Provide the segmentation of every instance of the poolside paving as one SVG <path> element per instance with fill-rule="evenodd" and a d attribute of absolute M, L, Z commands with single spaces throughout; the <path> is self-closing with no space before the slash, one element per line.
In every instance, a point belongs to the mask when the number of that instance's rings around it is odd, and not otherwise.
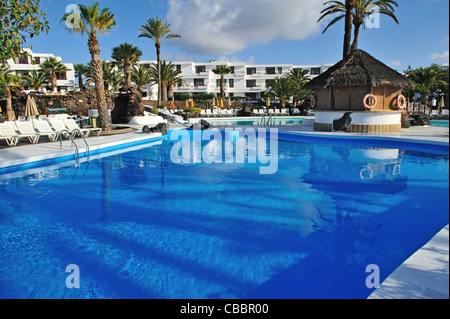
<path fill-rule="evenodd" d="M 429 242 L 415 253 L 391 274 L 369 298 L 374 299 L 449 299 L 449 226 L 447 225 Z M 449 146 L 449 127 L 412 127 L 398 133 L 380 134 L 369 134 L 334 132 L 318 132 L 306 125 L 290 125 L 288 126 L 276 126 L 279 130 L 301 135 L 314 136 L 323 136 L 336 138 L 357 137 L 373 139 L 387 138 L 391 140 L 426 142 L 430 144 Z M 60 143 L 42 143 L 31 145 L 25 142 L 16 147 L 10 148 L 3 141 L 0 145 L 0 168 L 4 168 L 60 157 L 73 156 L 75 150 L 70 146 L 70 141 L 66 140 L 60 150 Z M 139 131 L 123 134 L 88 138 L 89 145 L 91 150 L 154 139 L 162 134 L 143 134 L 140 127 L 135 128 Z M 77 142 L 80 147 L 80 153 L 86 150 L 79 138 Z M 171 125 L 171 129 L 184 128 L 180 125 Z"/>

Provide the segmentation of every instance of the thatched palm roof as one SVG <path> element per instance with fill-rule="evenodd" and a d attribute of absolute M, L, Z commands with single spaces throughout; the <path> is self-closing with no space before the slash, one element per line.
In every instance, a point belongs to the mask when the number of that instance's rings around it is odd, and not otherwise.
<path fill-rule="evenodd" d="M 398 87 L 414 89 L 414 85 L 409 79 L 404 76 L 373 57 L 363 50 L 355 50 L 346 60 L 342 60 L 322 74 L 309 82 L 306 86 L 307 89 L 314 89 L 327 88 L 333 86 L 368 86 L 377 87 L 387 85 L 392 85 Z"/>

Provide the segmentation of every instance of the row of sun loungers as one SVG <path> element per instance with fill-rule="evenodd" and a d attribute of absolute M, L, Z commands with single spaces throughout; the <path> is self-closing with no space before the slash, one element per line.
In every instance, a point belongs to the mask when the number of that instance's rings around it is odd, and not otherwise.
<path fill-rule="evenodd" d="M 201 111 L 200 116 L 203 117 L 236 117 L 237 115 L 237 110 L 235 109 L 228 110 L 226 109 L 215 109 L 213 110 L 209 109 L 205 109 Z"/>
<path fill-rule="evenodd" d="M 289 116 L 289 109 L 270 109 L 267 111 L 263 109 L 254 109 L 252 113 L 253 116 L 258 116 L 269 115 L 271 114 L 275 116 Z"/>
<path fill-rule="evenodd" d="M 51 142 L 55 142 L 59 139 L 61 135 L 67 138 L 74 138 L 82 135 L 87 138 L 92 132 L 98 136 L 102 133 L 102 129 L 98 128 L 81 129 L 78 125 L 72 118 L 54 117 L 52 118 L 34 119 L 26 121 L 21 120 L 10 122 L 0 123 L 0 140 L 5 140 L 8 146 L 12 147 L 17 145 L 22 139 L 28 139 L 30 143 L 34 144 L 38 143 L 41 136 L 46 136 Z"/>

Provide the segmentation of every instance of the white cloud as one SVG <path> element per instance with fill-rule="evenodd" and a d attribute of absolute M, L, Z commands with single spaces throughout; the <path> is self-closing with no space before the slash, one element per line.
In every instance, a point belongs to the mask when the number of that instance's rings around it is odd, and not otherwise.
<path fill-rule="evenodd" d="M 322 27 L 317 21 L 323 8 L 323 1 L 296 0 L 173 0 L 169 0 L 169 7 L 167 18 L 173 32 L 180 34 L 183 38 L 170 41 L 171 45 L 180 46 L 189 53 L 207 55 L 231 55 L 252 45 L 259 44 L 265 44 L 277 39 L 296 40 L 301 40 L 320 32 Z"/>
<path fill-rule="evenodd" d="M 393 68 L 402 66 L 403 64 L 402 62 L 398 60 L 393 60 L 395 61 L 391 61 L 391 62 L 387 64 L 391 67 L 393 67 Z"/>
<path fill-rule="evenodd" d="M 433 61 L 442 62 L 448 62 L 449 60 L 449 51 L 447 51 L 441 54 L 437 53 L 434 53 L 430 55 L 430 59 Z"/>

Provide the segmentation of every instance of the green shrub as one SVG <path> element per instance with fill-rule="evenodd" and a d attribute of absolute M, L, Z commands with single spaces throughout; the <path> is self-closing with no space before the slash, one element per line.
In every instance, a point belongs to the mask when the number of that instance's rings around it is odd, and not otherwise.
<path fill-rule="evenodd" d="M 175 93 L 174 95 L 174 99 L 177 101 L 185 101 L 190 99 L 191 97 L 191 95 L 187 93 Z"/>
<path fill-rule="evenodd" d="M 216 95 L 212 93 L 200 93 L 194 96 L 194 101 L 197 102 L 201 102 L 209 100 L 214 100 L 212 99 L 216 98 Z"/>

